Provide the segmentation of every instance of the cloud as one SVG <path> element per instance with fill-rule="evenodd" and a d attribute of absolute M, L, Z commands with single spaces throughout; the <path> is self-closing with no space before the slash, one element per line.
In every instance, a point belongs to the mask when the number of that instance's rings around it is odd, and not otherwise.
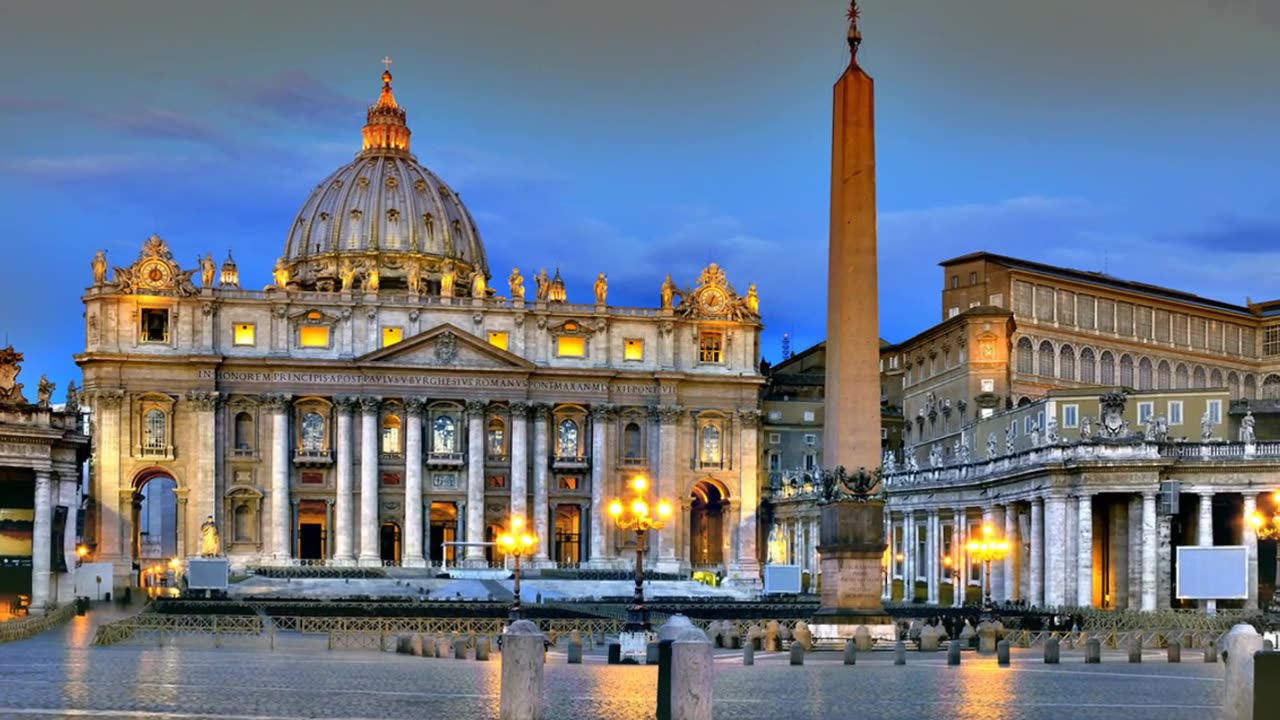
<path fill-rule="evenodd" d="M 357 117 L 364 104 L 360 100 L 341 92 L 303 69 L 290 69 L 261 77 L 241 78 L 218 78 L 210 84 L 222 96 L 233 103 L 249 116 L 276 121 L 299 122 L 323 126 L 339 122 L 349 122 L 352 117 Z"/>
<path fill-rule="evenodd" d="M 1280 239 L 1280 219 L 1254 219 L 1229 216 L 1211 218 L 1208 227 L 1193 231 L 1163 235 L 1160 239 L 1173 245 L 1229 253 L 1238 253 L 1251 255 L 1264 254 L 1274 254 Z"/>
<path fill-rule="evenodd" d="M 166 140 L 203 145 L 229 153 L 234 151 L 235 145 L 229 136 L 203 121 L 178 112 L 152 107 L 144 107 L 122 113 L 106 114 L 91 113 L 101 127 L 130 136 L 153 140 Z"/>
<path fill-rule="evenodd" d="M 17 97 L 0 97 L 0 113 L 15 114 L 38 113 L 60 111 L 70 108 L 70 104 L 61 99 Z"/>
<path fill-rule="evenodd" d="M 71 182 L 117 176 L 158 167 L 158 163 L 153 157 L 125 154 L 91 154 L 78 156 L 21 158 L 0 161 L 0 175 L 11 175 L 23 178 L 46 181 Z M 171 157 L 167 159 L 171 164 L 175 159 Z"/>

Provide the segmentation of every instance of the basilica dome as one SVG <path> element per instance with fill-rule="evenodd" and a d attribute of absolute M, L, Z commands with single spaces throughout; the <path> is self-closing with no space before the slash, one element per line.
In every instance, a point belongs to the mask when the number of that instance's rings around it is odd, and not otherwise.
<path fill-rule="evenodd" d="M 481 239 L 470 214 L 456 193 L 409 152 L 410 133 L 404 109 L 398 105 L 392 93 L 390 72 L 384 72 L 382 90 L 377 102 L 368 109 L 360 154 L 319 183 L 304 203 L 290 229 L 284 252 L 275 269 L 275 285 L 319 291 L 397 289 L 426 293 L 438 290 L 443 277 L 466 288 L 477 271 L 487 281 L 490 275 Z"/>

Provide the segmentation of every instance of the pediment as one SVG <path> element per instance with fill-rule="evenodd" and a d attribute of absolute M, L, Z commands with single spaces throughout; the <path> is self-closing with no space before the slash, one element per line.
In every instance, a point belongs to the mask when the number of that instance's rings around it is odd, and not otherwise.
<path fill-rule="evenodd" d="M 357 362 L 366 363 L 478 369 L 535 369 L 533 363 L 510 352 L 499 348 L 451 324 L 445 323 L 395 344 L 360 357 Z"/>

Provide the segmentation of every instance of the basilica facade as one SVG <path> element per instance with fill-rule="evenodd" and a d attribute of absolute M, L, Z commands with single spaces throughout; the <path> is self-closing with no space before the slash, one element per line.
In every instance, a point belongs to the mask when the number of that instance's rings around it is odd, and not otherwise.
<path fill-rule="evenodd" d="M 101 252 L 93 262 L 93 284 L 85 293 L 86 347 L 79 356 L 95 441 L 88 526 L 98 560 L 114 562 L 120 579 L 140 558 L 139 505 L 148 482 L 173 481 L 177 506 L 177 555 L 195 555 L 201 526 L 211 517 L 233 566 L 316 564 L 351 566 L 479 564 L 496 560 L 488 543 L 513 513 L 527 517 L 540 539 L 535 563 L 547 567 L 625 568 L 633 561 L 634 538 L 613 528 L 605 507 L 637 473 L 651 478 L 652 498 L 668 498 L 679 511 L 651 540 L 651 563 L 661 573 L 713 568 L 745 583 L 757 579 L 756 540 L 760 319 L 754 285 L 740 295 L 714 263 L 682 289 L 669 277 L 656 291 L 654 308 L 609 305 L 607 277 L 601 272 L 584 301 L 572 299 L 558 271 L 530 273 L 492 274 L 479 230 L 457 194 L 410 154 L 410 132 L 386 72 L 380 97 L 368 112 L 359 155 L 317 185 L 288 229 L 271 285 L 260 291 L 240 287 L 238 268 L 229 256 L 219 268 L 207 254 L 196 268 L 180 267 L 163 238 L 150 237 L 131 264 L 109 269 Z"/>

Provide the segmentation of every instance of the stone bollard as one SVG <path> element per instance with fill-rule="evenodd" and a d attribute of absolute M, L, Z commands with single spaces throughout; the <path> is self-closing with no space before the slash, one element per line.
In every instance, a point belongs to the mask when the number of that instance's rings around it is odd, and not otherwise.
<path fill-rule="evenodd" d="M 646 651 L 646 664 L 651 665 L 656 665 L 659 661 L 659 644 L 656 642 L 651 642 L 647 644 Z"/>
<path fill-rule="evenodd" d="M 804 663 L 805 648 L 799 641 L 793 641 L 790 647 L 790 665 L 795 666 L 802 666 Z"/>
<path fill-rule="evenodd" d="M 959 638 L 963 646 L 968 647 L 973 647 L 973 640 L 977 635 L 975 628 L 970 624 L 968 620 L 965 620 L 962 628 L 959 634 Z"/>
<path fill-rule="evenodd" d="M 1044 648 L 1044 664 L 1060 664 L 1060 643 L 1058 639 L 1054 637 L 1050 637 L 1045 643 Z"/>
<path fill-rule="evenodd" d="M 1140 636 L 1130 640 L 1128 648 L 1128 659 L 1130 663 L 1138 664 L 1142 662 L 1142 640 Z"/>
<path fill-rule="evenodd" d="M 742 645 L 742 637 L 735 632 L 732 632 L 728 638 L 728 645 L 729 649 L 739 649 Z"/>
<path fill-rule="evenodd" d="M 1180 663 L 1181 657 L 1181 644 L 1176 640 L 1169 643 L 1167 647 L 1167 659 L 1169 663 Z"/>
<path fill-rule="evenodd" d="M 488 661 L 490 656 L 491 646 L 488 636 L 482 636 L 477 639 L 475 650 L 475 661 Z"/>
<path fill-rule="evenodd" d="M 432 658 L 436 657 L 436 641 L 435 636 L 427 635 L 424 636 L 423 645 L 424 657 Z"/>
<path fill-rule="evenodd" d="M 448 658 L 450 653 L 450 647 L 448 638 L 443 636 L 436 639 L 436 656 L 442 659 Z"/>
<path fill-rule="evenodd" d="M 763 633 L 763 649 L 767 652 L 776 652 L 781 650 L 781 646 L 782 634 L 780 625 L 777 620 L 771 620 L 765 626 Z"/>
<path fill-rule="evenodd" d="M 454 659 L 459 660 L 465 660 L 467 656 L 467 649 L 465 641 L 461 638 L 458 638 L 453 641 L 453 651 Z"/>
<path fill-rule="evenodd" d="M 894 665 L 905 665 L 905 646 L 903 641 L 900 639 L 895 642 L 894 651 Z"/>
<path fill-rule="evenodd" d="M 854 640 L 857 651 L 862 652 L 870 652 L 874 646 L 874 641 L 869 630 L 866 626 L 859 626 L 855 631 L 854 636 Z"/>
<path fill-rule="evenodd" d="M 688 617 L 681 614 L 674 614 L 669 617 L 667 622 L 660 626 L 657 633 L 658 641 L 657 720 L 668 720 L 672 714 L 671 704 L 673 698 L 671 688 L 673 674 L 672 657 L 674 640 L 688 630 L 694 629 Z M 701 635 L 705 640 L 705 633 Z"/>
<path fill-rule="evenodd" d="M 812 650 L 812 634 L 805 622 L 799 621 L 796 625 L 793 634 L 793 645 L 799 643 L 806 652 Z"/>
<path fill-rule="evenodd" d="M 544 637 L 532 621 L 520 620 L 511 624 L 504 635 L 501 657 L 500 720 L 543 720 L 543 689 Z"/>
<path fill-rule="evenodd" d="M 567 647 L 567 660 L 568 664 L 582 664 L 583 647 L 580 641 L 569 640 Z"/>
<path fill-rule="evenodd" d="M 583 645 L 582 634 L 579 630 L 575 629 L 570 632 L 569 641 L 579 643 L 579 645 Z"/>
<path fill-rule="evenodd" d="M 712 720 L 712 694 L 713 660 L 712 645 L 701 630 L 691 625 L 677 631 L 670 645 L 669 720 Z M 668 720 L 660 716 L 658 720 Z"/>
<path fill-rule="evenodd" d="M 996 651 L 996 645 L 997 633 L 995 624 L 985 621 L 978 624 L 977 633 L 979 640 L 979 645 L 978 649 L 980 653 L 989 654 Z"/>
<path fill-rule="evenodd" d="M 621 664 L 621 647 L 620 643 L 610 643 L 608 646 L 607 663 L 611 665 Z"/>
<path fill-rule="evenodd" d="M 846 641 L 844 648 L 843 661 L 843 665 L 856 665 L 856 660 L 857 648 L 854 639 L 851 638 Z"/>
<path fill-rule="evenodd" d="M 1216 663 L 1218 659 L 1218 652 L 1215 643 L 1211 642 L 1204 648 L 1204 663 Z"/>
<path fill-rule="evenodd" d="M 996 647 L 997 661 L 999 666 L 1008 667 L 1010 664 L 1010 646 L 1007 640 L 1002 640 L 997 643 Z"/>
<path fill-rule="evenodd" d="M 1099 664 L 1101 661 L 1101 644 L 1100 639 L 1096 638 L 1090 638 L 1086 641 L 1085 660 L 1085 664 Z"/>
<path fill-rule="evenodd" d="M 1264 647 L 1264 640 L 1250 624 L 1236 624 L 1223 639 L 1223 657 L 1225 666 L 1223 699 L 1225 720 L 1253 720 L 1255 653 L 1262 651 Z"/>
<path fill-rule="evenodd" d="M 754 666 L 754 646 L 750 643 L 746 643 L 743 647 L 743 666 Z"/>
<path fill-rule="evenodd" d="M 919 638 L 919 650 L 922 652 L 935 652 L 939 650 L 940 638 L 940 634 L 935 626 L 927 625 L 922 628 Z"/>
<path fill-rule="evenodd" d="M 951 641 L 948 645 L 948 666 L 959 666 L 961 663 L 962 644 L 958 641 Z"/>
<path fill-rule="evenodd" d="M 410 635 L 410 654 L 421 657 L 423 654 L 423 636 L 416 634 Z"/>

